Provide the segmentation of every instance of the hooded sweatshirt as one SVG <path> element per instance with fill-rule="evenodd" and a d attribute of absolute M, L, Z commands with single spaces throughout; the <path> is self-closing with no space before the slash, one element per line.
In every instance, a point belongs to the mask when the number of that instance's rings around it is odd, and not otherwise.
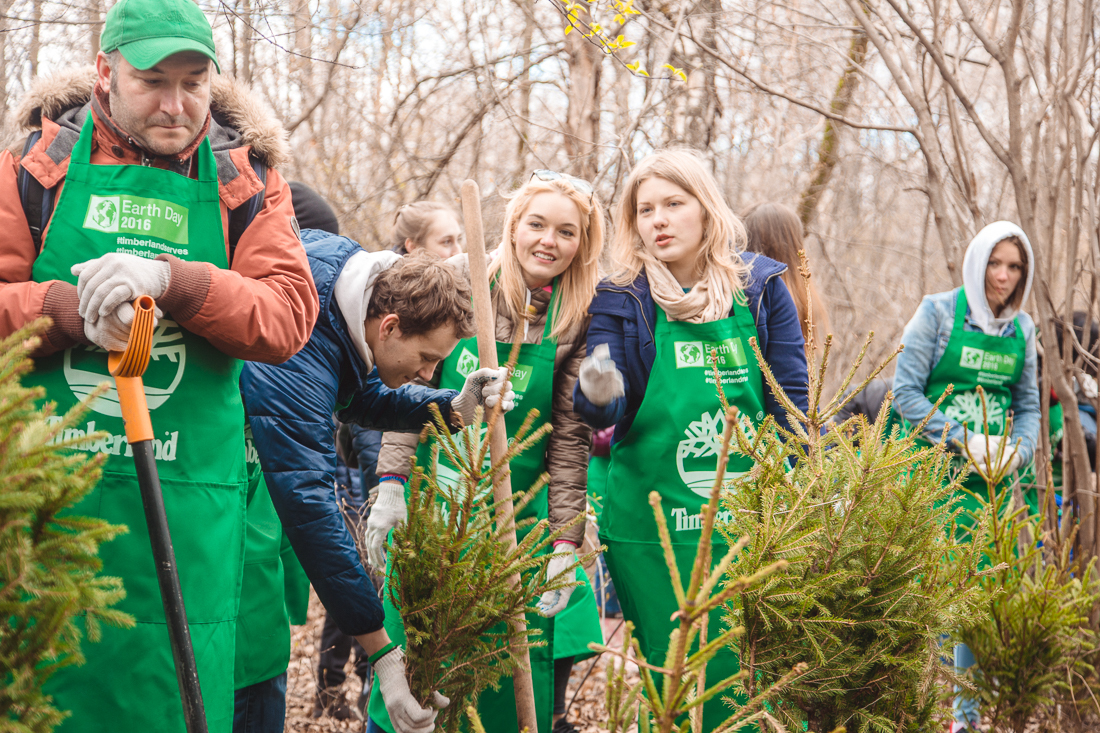
<path fill-rule="evenodd" d="M 348 261 L 335 283 L 333 295 L 347 324 L 349 335 L 368 372 L 374 368 L 373 355 L 365 337 L 365 324 L 367 312 L 375 281 L 381 272 L 391 267 L 402 258 L 392 251 L 368 252 L 364 250 L 353 255 Z"/>
<path fill-rule="evenodd" d="M 998 316 L 994 315 L 987 301 L 985 287 L 987 265 L 993 250 L 998 243 L 1013 236 L 1024 244 L 1028 266 L 1022 297 L 1019 301 L 1021 305 L 1027 301 L 1032 285 L 1034 256 L 1027 235 L 1016 225 L 1007 221 L 998 221 L 985 226 L 971 241 L 966 251 L 963 266 L 964 287 L 970 311 L 969 317 L 972 323 L 987 335 L 997 336 L 1013 321 L 1020 312 L 1020 308 L 1010 305 Z"/>

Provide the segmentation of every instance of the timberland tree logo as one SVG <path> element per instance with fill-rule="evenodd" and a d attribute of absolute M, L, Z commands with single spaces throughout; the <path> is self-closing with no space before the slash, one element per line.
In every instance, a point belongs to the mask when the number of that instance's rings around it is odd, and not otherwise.
<path fill-rule="evenodd" d="M 712 415 L 704 411 L 699 420 L 692 421 L 684 431 L 685 438 L 677 444 L 677 469 L 681 479 L 692 492 L 708 499 L 717 473 L 718 457 L 722 447 L 722 435 L 724 428 L 724 413 L 720 408 Z M 741 414 L 738 420 L 738 428 L 750 442 L 756 438 L 756 429 L 747 416 Z M 746 472 L 735 472 L 727 471 L 726 476 L 729 481 L 743 476 Z M 730 449 L 731 455 L 737 452 Z"/>
<path fill-rule="evenodd" d="M 149 410 L 154 410 L 166 403 L 178 386 L 184 374 L 186 365 L 186 347 L 179 325 L 170 319 L 161 318 L 154 333 L 149 366 L 143 376 L 144 389 Z M 71 390 L 77 398 L 83 400 L 101 383 L 106 382 L 110 385 L 108 391 L 89 406 L 96 413 L 118 418 L 122 415 L 114 382 L 107 367 L 107 352 L 101 348 L 94 346 L 68 348 L 64 353 L 63 370 L 64 376 Z"/>
<path fill-rule="evenodd" d="M 954 396 L 951 404 L 944 409 L 944 414 L 950 419 L 961 424 L 967 424 L 970 429 L 975 431 L 983 429 L 983 410 L 980 396 L 975 392 L 963 392 Z M 995 396 L 987 395 L 985 413 L 990 428 L 1003 432 L 1005 414 L 1003 402 Z"/>

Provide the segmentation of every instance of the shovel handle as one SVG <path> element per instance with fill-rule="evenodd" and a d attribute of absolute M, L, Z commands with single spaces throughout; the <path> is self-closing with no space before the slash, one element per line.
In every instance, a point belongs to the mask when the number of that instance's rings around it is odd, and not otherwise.
<path fill-rule="evenodd" d="M 155 303 L 152 297 L 142 294 L 133 303 L 135 314 L 126 348 L 123 352 L 113 351 L 108 353 L 108 370 L 115 379 L 128 442 L 131 446 L 138 442 L 152 440 L 154 436 L 141 378 L 148 365 L 151 353 L 152 338 L 155 325 Z"/>

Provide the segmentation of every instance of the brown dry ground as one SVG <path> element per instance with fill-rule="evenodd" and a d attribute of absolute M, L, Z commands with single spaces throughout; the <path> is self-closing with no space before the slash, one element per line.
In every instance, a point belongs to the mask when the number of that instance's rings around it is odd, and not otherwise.
<path fill-rule="evenodd" d="M 312 719 L 310 715 L 315 691 L 315 668 L 318 658 L 324 610 L 316 596 L 311 592 L 307 625 L 292 627 L 292 649 L 288 675 L 286 731 L 297 733 L 331 733 L 363 730 L 363 723 L 357 720 L 339 721 L 328 718 Z M 606 718 L 604 692 L 606 684 L 605 659 L 601 657 L 593 667 L 593 660 L 586 660 L 574 665 L 566 700 L 573 703 L 568 716 L 581 733 L 599 733 L 605 729 L 600 726 Z M 360 683 L 349 660 L 347 668 L 348 679 L 343 686 L 349 706 L 353 706 L 358 693 Z M 605 636 L 619 627 L 619 619 L 605 619 Z M 588 678 L 581 682 L 587 672 Z"/>

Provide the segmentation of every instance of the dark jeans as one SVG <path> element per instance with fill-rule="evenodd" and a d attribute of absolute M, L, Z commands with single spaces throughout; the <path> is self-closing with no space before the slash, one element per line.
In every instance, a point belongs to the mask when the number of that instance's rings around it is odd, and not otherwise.
<path fill-rule="evenodd" d="M 317 673 L 317 684 L 318 690 L 341 687 L 346 679 L 344 668 L 354 648 L 356 657 L 354 666 L 355 672 L 364 682 L 369 679 L 370 669 L 368 656 L 355 639 L 342 633 L 337 626 L 330 614 L 326 614 L 321 637 L 321 650 Z"/>
<path fill-rule="evenodd" d="M 365 729 L 365 733 L 385 733 L 387 732 L 372 720 L 369 717 L 367 720 L 367 724 Z"/>
<path fill-rule="evenodd" d="M 233 727 L 233 733 L 283 733 L 285 723 L 287 674 L 285 671 L 278 676 L 235 691 L 235 703 Z"/>
<path fill-rule="evenodd" d="M 566 696 L 569 679 L 574 662 L 575 657 L 571 656 L 554 660 L 554 703 L 553 716 L 565 715 L 566 711 Z"/>

